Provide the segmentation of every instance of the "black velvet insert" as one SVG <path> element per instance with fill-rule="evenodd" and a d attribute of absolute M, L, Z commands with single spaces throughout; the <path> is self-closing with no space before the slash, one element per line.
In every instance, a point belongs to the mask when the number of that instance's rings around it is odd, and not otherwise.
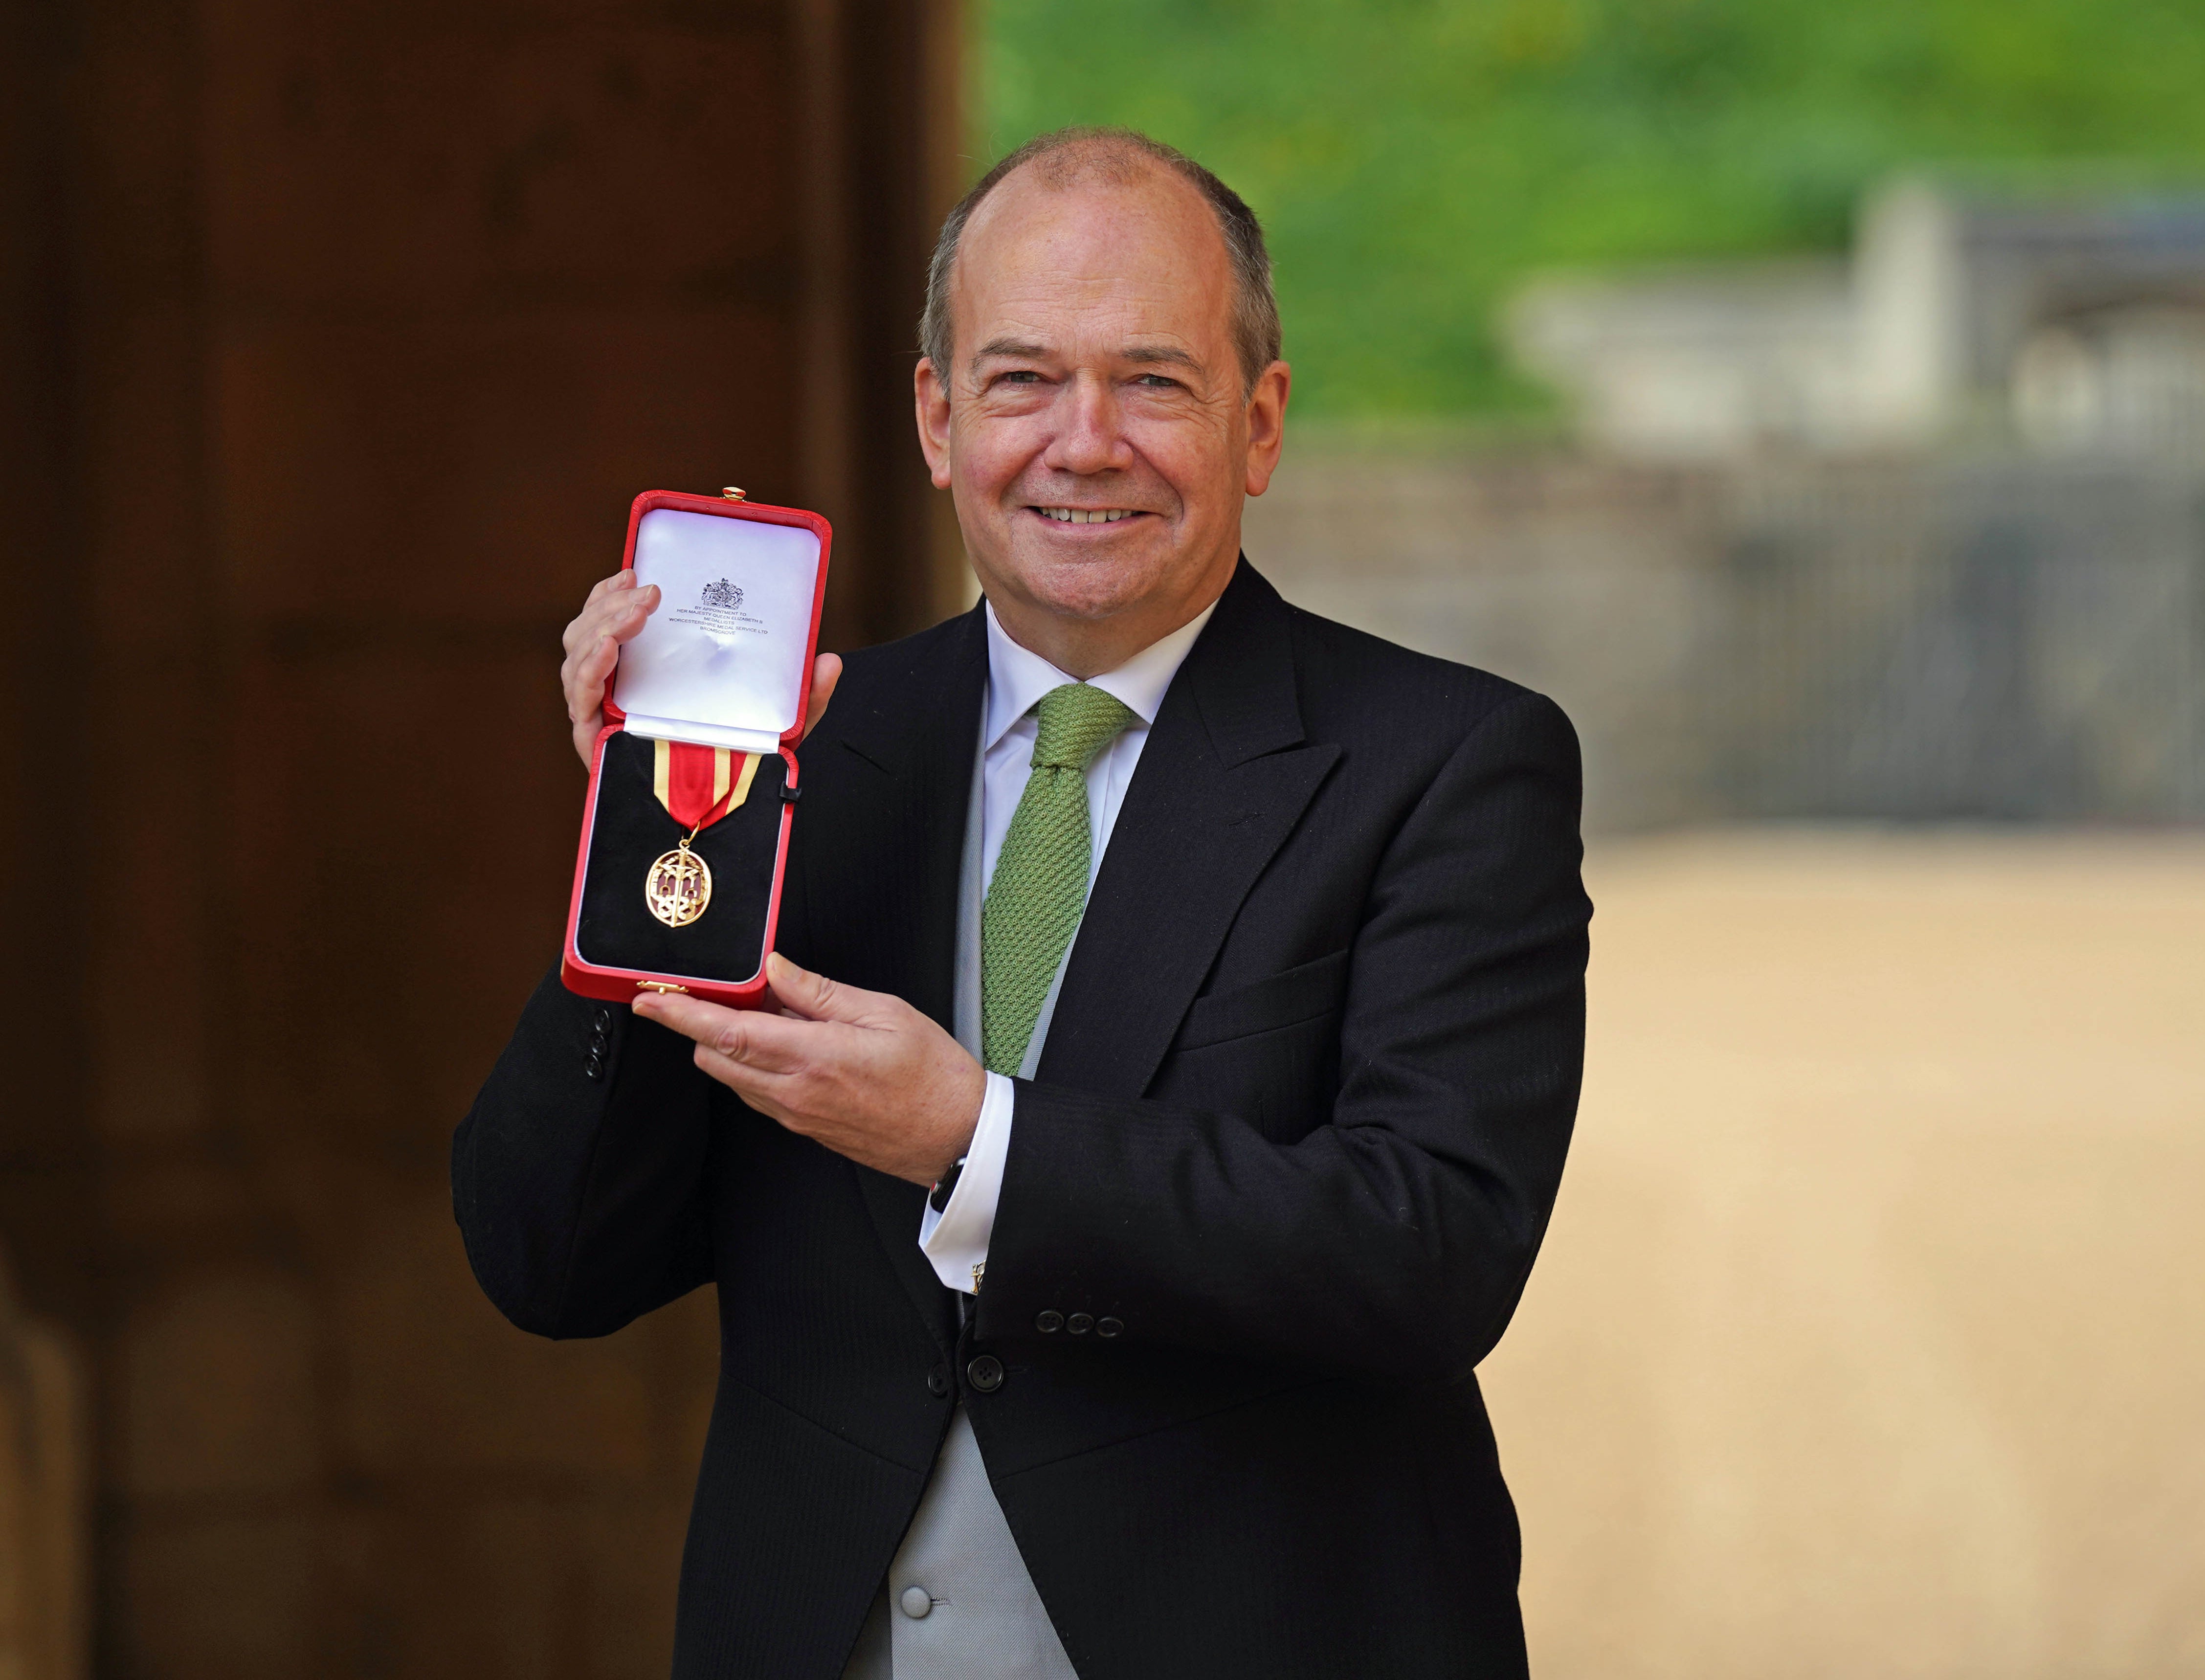
<path fill-rule="evenodd" d="M 685 831 L 653 795 L 653 742 L 622 732 L 606 741 L 576 939 L 578 954 L 592 964 L 730 983 L 751 980 L 764 965 L 767 916 L 779 838 L 787 763 L 778 754 L 761 756 L 745 804 L 699 833 L 690 846 L 712 872 L 712 898 L 701 918 L 681 928 L 668 927 L 650 913 L 644 883 L 657 857 L 677 845 Z"/>

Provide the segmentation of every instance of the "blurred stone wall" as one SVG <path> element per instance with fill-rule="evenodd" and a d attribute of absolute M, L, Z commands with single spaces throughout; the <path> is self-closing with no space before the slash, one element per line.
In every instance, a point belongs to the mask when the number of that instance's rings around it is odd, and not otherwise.
<path fill-rule="evenodd" d="M 620 0 L 609 6 L 407 0 L 25 0 L 0 9 L 0 490 L 11 591 L 0 647 L 0 932 L 7 1096 L 0 1104 L 0 1234 L 31 1310 L 66 1326 L 88 1360 L 97 1672 L 176 1680 L 341 1676 L 641 1677 L 666 1671 L 676 1556 L 714 1372 L 709 1292 L 600 1345 L 550 1347 L 511 1331 L 475 1290 L 449 1212 L 447 1141 L 527 992 L 556 956 L 582 791 L 556 689 L 561 625 L 618 559 L 629 499 L 645 487 L 719 488 L 822 508 L 837 524 L 829 645 L 867 641 L 928 622 L 957 587 L 933 557 L 936 511 L 904 417 L 924 253 L 953 171 L 955 17 L 944 0 Z"/>
<path fill-rule="evenodd" d="M 1484 666 L 1555 695 L 1575 719 L 1586 748 L 1589 825 L 1614 831 L 1730 819 L 1841 818 L 2182 821 L 2205 818 L 2205 476 L 2137 463 L 1994 458 L 1768 462 L 1664 468 L 1572 456 L 1344 443 L 1322 435 L 1293 442 L 1272 491 L 1249 508 L 1249 555 L 1296 603 L 1424 651 Z"/>

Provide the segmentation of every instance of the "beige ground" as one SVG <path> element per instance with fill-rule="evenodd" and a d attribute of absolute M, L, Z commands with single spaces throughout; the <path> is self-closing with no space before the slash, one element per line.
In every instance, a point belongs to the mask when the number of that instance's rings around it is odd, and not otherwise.
<path fill-rule="evenodd" d="M 2205 1672 L 2205 838 L 1801 833 L 1611 843 L 1588 863 L 1596 915 L 1590 1063 L 1579 1135 L 1551 1236 L 1514 1328 L 1486 1367 L 1490 1401 L 1525 1526 L 1524 1598 L 1536 1671 L 1545 1680 L 1781 1680 L 1781 1677 L 2167 1677 Z"/>

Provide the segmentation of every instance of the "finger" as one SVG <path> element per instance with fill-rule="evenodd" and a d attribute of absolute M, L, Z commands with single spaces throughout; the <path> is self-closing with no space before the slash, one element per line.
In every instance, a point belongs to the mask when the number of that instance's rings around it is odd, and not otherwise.
<path fill-rule="evenodd" d="M 617 664 L 618 645 L 609 635 L 599 637 L 595 646 L 578 657 L 571 665 L 565 688 L 570 720 L 579 724 L 601 715 L 606 682 Z"/>
<path fill-rule="evenodd" d="M 604 684 L 618 661 L 618 644 L 638 634 L 662 599 L 657 585 L 624 593 L 612 603 L 610 610 L 597 614 L 590 625 L 579 619 L 570 629 L 569 658 L 565 676 L 571 717 L 579 722 L 600 708 Z M 579 634 L 587 631 L 587 640 Z"/>
<path fill-rule="evenodd" d="M 592 700 L 618 663 L 620 644 L 612 634 L 606 632 L 599 634 L 591 646 L 585 650 L 578 663 L 578 671 L 592 688 Z"/>
<path fill-rule="evenodd" d="M 701 1044 L 740 1027 L 741 1012 L 698 999 L 675 994 L 644 993 L 635 998 L 631 1007 L 635 1014 L 653 1021 Z"/>
<path fill-rule="evenodd" d="M 562 631 L 562 643 L 570 652 L 591 634 L 598 616 L 607 608 L 608 603 L 621 605 L 615 598 L 633 592 L 635 576 L 632 570 L 624 570 L 592 585 L 581 610 Z"/>
<path fill-rule="evenodd" d="M 579 614 L 568 624 L 562 639 L 569 649 L 584 645 L 617 625 L 630 627 L 624 634 L 633 634 L 658 604 L 662 594 L 656 585 L 636 587 L 632 582 L 627 587 L 611 591 L 600 585 L 591 594 Z M 633 573 L 621 575 L 633 580 Z"/>
<path fill-rule="evenodd" d="M 693 1047 L 692 1063 L 705 1075 L 734 1092 L 748 1106 L 783 1125 L 788 1125 L 793 1112 L 778 1099 L 778 1093 L 787 1082 L 786 1076 L 768 1073 L 749 1064 L 732 1059 L 701 1044 Z"/>
<path fill-rule="evenodd" d="M 630 589 L 609 597 L 585 613 L 589 629 L 596 634 L 610 634 L 623 640 L 638 633 L 659 603 L 662 595 L 657 585 Z"/>
<path fill-rule="evenodd" d="M 805 733 L 805 737 L 817 727 L 831 700 L 842 672 L 842 662 L 838 655 L 827 653 L 817 657 L 806 714 Z"/>
<path fill-rule="evenodd" d="M 625 593 L 616 600 L 625 621 L 632 619 L 638 628 L 657 608 L 662 599 L 662 592 L 657 585 L 642 585 Z"/>
<path fill-rule="evenodd" d="M 702 1048 L 753 1072 L 766 1075 L 786 1074 L 805 1063 L 804 1034 L 817 1030 L 808 1022 L 788 1022 L 775 1015 L 729 1009 L 698 999 L 667 994 L 647 994 L 634 1000 L 634 1011 L 692 1040 Z"/>
<path fill-rule="evenodd" d="M 799 968 L 776 951 L 767 958 L 766 975 L 772 995 L 783 1010 L 809 1022 L 836 1022 L 856 1025 L 879 1026 L 885 1013 L 898 1002 L 887 995 L 844 985 Z"/>

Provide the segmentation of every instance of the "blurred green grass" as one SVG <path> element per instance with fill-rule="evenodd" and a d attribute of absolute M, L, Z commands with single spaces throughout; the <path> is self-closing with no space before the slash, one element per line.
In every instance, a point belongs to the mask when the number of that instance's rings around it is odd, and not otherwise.
<path fill-rule="evenodd" d="M 1256 206 L 1271 235 L 1299 414 L 1329 418 L 1532 416 L 1544 399 L 1507 367 L 1493 333 L 1494 305 L 1527 273 L 1548 266 L 1843 248 L 1859 191 L 1899 168 L 2112 162 L 2124 175 L 2193 174 L 2205 158 L 2205 0 L 975 0 L 975 170 L 1036 132 L 1073 122 L 1132 124 L 1180 146 L 1215 169 Z"/>

